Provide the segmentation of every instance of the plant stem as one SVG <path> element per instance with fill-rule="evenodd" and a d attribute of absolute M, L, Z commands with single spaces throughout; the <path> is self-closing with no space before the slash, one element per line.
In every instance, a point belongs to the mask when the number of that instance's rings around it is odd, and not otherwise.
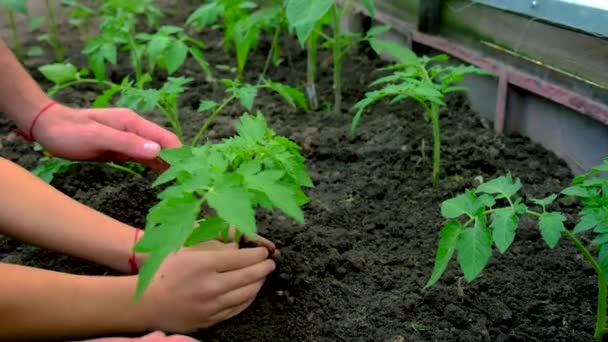
<path fill-rule="evenodd" d="M 334 101 L 334 114 L 338 115 L 341 111 L 342 103 L 342 84 L 341 80 L 342 76 L 342 48 L 340 36 L 341 36 L 341 17 L 337 5 L 334 4 L 332 14 L 332 22 L 334 35 L 333 42 L 333 58 L 334 62 L 333 79 Z"/>
<path fill-rule="evenodd" d="M 141 175 L 131 169 L 127 167 L 122 166 L 112 163 L 107 163 L 108 166 L 117 170 L 125 172 L 133 175 L 139 177 L 141 177 Z"/>
<path fill-rule="evenodd" d="M 142 77 L 142 70 L 140 58 L 137 48 L 138 48 L 132 33 L 129 31 L 128 33 L 130 45 L 131 45 L 131 53 L 132 63 L 135 69 L 136 77 L 136 83 L 140 83 L 140 81 Z"/>
<path fill-rule="evenodd" d="M 10 10 L 6 10 L 9 23 L 11 29 L 12 37 L 13 47 L 15 54 L 19 60 L 23 61 L 23 50 L 17 28 L 14 12 Z"/>
<path fill-rule="evenodd" d="M 280 35 L 281 30 L 280 26 L 278 27 L 277 27 L 274 33 L 273 38 L 271 45 L 271 47 L 266 60 L 264 66 L 263 70 L 259 77 L 258 84 L 260 84 L 262 79 L 263 79 L 268 71 L 271 62 L 276 49 L 278 49 L 278 43 Z"/>
<path fill-rule="evenodd" d="M 62 47 L 60 46 L 59 35 L 55 14 L 50 0 L 45 0 L 49 21 L 51 33 L 51 44 L 54 49 L 56 58 L 56 62 L 64 62 L 64 56 Z"/>
<path fill-rule="evenodd" d="M 50 89 L 48 93 L 50 97 L 51 96 L 55 95 L 55 94 L 64 89 L 75 85 L 82 84 L 93 84 L 102 85 L 106 86 L 110 88 L 118 85 L 108 81 L 99 81 L 95 79 L 81 79 L 58 85 L 57 85 Z"/>
<path fill-rule="evenodd" d="M 433 134 L 433 171 L 432 175 L 433 181 L 433 186 L 437 186 L 439 183 L 440 169 L 441 147 L 440 135 L 439 118 L 439 109 L 437 105 L 433 104 L 431 106 L 431 112 L 430 114 L 432 122 Z"/>
<path fill-rule="evenodd" d="M 183 143 L 184 139 L 183 133 L 179 119 L 177 110 L 174 108 L 166 108 L 158 104 L 157 108 L 162 111 L 165 116 L 166 116 L 172 127 L 174 132 Z"/>
<path fill-rule="evenodd" d="M 608 331 L 606 328 L 606 317 L 607 285 L 604 273 L 595 259 L 583 244 L 577 239 L 575 235 L 568 230 L 565 230 L 564 233 L 568 239 L 572 241 L 576 247 L 583 255 L 586 261 L 590 264 L 597 274 L 598 280 L 598 292 L 596 320 L 596 325 L 594 337 L 596 342 L 601 342 L 604 336 Z"/>
<path fill-rule="evenodd" d="M 307 73 L 306 92 L 309 103 L 309 107 L 313 110 L 317 110 L 319 105 L 318 101 L 315 82 L 317 70 L 317 48 L 318 34 L 313 30 L 310 35 L 307 41 Z"/>
<path fill-rule="evenodd" d="M 194 146 L 199 143 L 199 142 L 202 137 L 214 120 L 232 100 L 234 100 L 237 96 L 233 95 L 231 96 L 225 100 L 223 102 L 211 115 L 205 122 L 193 140 L 190 146 Z"/>

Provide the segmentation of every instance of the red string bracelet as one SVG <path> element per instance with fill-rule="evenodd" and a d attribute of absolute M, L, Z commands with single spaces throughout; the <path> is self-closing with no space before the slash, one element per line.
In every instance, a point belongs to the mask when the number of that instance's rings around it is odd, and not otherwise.
<path fill-rule="evenodd" d="M 131 255 L 129 259 L 129 263 L 131 268 L 131 272 L 134 274 L 138 274 L 139 272 L 139 267 L 137 263 L 135 250 L 133 250 Z M 140 229 L 136 229 L 134 240 L 134 245 L 136 244 L 140 233 Z"/>
<path fill-rule="evenodd" d="M 58 103 L 54 102 L 56 101 L 51 101 L 45 105 L 34 117 L 32 121 L 31 125 L 29 129 L 29 134 L 24 132 L 20 130 L 17 130 L 17 134 L 18 134 L 24 139 L 29 142 L 34 142 L 35 140 L 34 136 L 33 131 L 37 122 L 42 115 L 49 109 Z"/>

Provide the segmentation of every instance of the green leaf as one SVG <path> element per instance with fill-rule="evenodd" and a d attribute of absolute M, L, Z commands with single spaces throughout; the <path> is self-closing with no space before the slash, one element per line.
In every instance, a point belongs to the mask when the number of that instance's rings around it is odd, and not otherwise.
<path fill-rule="evenodd" d="M 201 101 L 197 110 L 199 111 L 197 112 L 203 112 L 213 110 L 218 107 L 218 103 L 214 101 L 210 100 L 201 100 Z"/>
<path fill-rule="evenodd" d="M 286 0 L 286 14 L 291 27 L 295 28 L 299 40 L 301 44 L 304 44 L 310 35 L 314 28 L 316 23 L 320 21 L 328 12 L 335 2 L 335 0 Z"/>
<path fill-rule="evenodd" d="M 400 61 L 400 63 L 413 65 L 418 64 L 418 56 L 410 49 L 394 41 L 388 40 L 382 40 L 375 38 L 369 40 L 372 49 L 378 54 L 388 54 Z"/>
<path fill-rule="evenodd" d="M 162 201 L 150 209 L 147 218 L 145 233 L 135 246 L 134 251 L 141 253 L 149 253 L 140 271 L 135 295 L 136 299 L 140 298 L 164 260 L 171 252 L 176 252 L 182 247 L 194 228 L 194 223 L 200 211 L 200 207 L 202 203 L 202 199 L 198 199 L 192 195 L 187 195 L 180 198 L 174 198 Z"/>
<path fill-rule="evenodd" d="M 263 193 L 269 198 L 273 205 L 279 208 L 286 214 L 295 220 L 300 223 L 304 223 L 304 216 L 302 211 L 295 200 L 294 194 L 289 187 L 280 183 L 280 179 L 284 174 L 284 172 L 279 170 L 266 170 L 254 175 L 246 175 L 245 180 L 248 187 L 252 189 L 257 190 Z"/>
<path fill-rule="evenodd" d="M 462 225 L 458 222 L 450 222 L 444 225 L 440 233 L 440 239 L 436 253 L 434 267 L 430 278 L 424 288 L 428 288 L 434 285 L 441 277 L 445 271 L 452 257 L 461 233 L 463 229 Z"/>
<path fill-rule="evenodd" d="M 590 191 L 584 187 L 580 186 L 571 186 L 561 191 L 561 194 L 568 196 L 573 196 L 577 197 L 586 198 L 590 197 L 591 195 Z"/>
<path fill-rule="evenodd" d="M 482 195 L 478 197 L 479 201 L 486 207 L 488 208 L 492 208 L 496 203 L 496 201 L 494 197 L 490 195 L 486 194 L 482 194 Z"/>
<path fill-rule="evenodd" d="M 66 172 L 74 165 L 79 163 L 58 158 L 54 158 L 49 161 L 40 163 L 32 172 L 35 175 L 40 178 L 47 183 L 51 183 L 55 177 L 55 176 Z"/>
<path fill-rule="evenodd" d="M 24 15 L 28 15 L 28 11 L 27 0 L 0 0 L 0 5 L 2 5 L 5 9 Z"/>
<path fill-rule="evenodd" d="M 246 85 L 238 88 L 235 94 L 239 100 L 243 107 L 250 111 L 253 109 L 254 102 L 257 95 L 257 87 L 250 85 Z"/>
<path fill-rule="evenodd" d="M 441 210 L 442 216 L 449 219 L 460 217 L 461 215 L 466 214 L 471 217 L 476 216 L 478 211 L 483 208 L 483 204 L 475 195 L 472 191 L 468 191 L 465 193 L 457 196 L 457 197 L 447 200 L 442 203 Z"/>
<path fill-rule="evenodd" d="M 499 177 L 491 180 L 478 186 L 477 191 L 479 193 L 486 193 L 496 195 L 500 195 L 496 198 L 509 198 L 516 194 L 520 190 L 522 186 L 521 182 L 518 178 L 514 180 L 510 174 Z"/>
<path fill-rule="evenodd" d="M 73 65 L 69 63 L 61 64 L 63 63 L 57 63 L 53 64 L 50 64 L 39 67 L 38 69 L 47 79 L 51 81 L 57 85 L 61 85 L 71 81 L 76 80 L 79 74 L 77 68 Z"/>
<path fill-rule="evenodd" d="M 308 106 L 306 98 L 302 91 L 292 87 L 279 83 L 270 81 L 266 81 L 266 85 L 285 99 L 292 107 L 296 108 L 296 103 L 304 110 L 308 111 Z"/>
<path fill-rule="evenodd" d="M 581 215 L 579 223 L 575 227 L 573 231 L 574 235 L 575 234 L 581 233 L 592 229 L 606 220 L 608 215 L 607 216 L 608 209 L 604 208 L 593 208 L 586 211 Z"/>
<path fill-rule="evenodd" d="M 38 57 L 43 55 L 44 54 L 44 50 L 39 46 L 33 46 L 28 49 L 27 54 L 30 57 Z"/>
<path fill-rule="evenodd" d="M 206 198 L 210 206 L 215 209 L 219 217 L 236 227 L 240 231 L 249 236 L 253 236 L 256 232 L 255 213 L 251 203 L 250 195 L 241 188 L 233 187 L 221 187 L 215 189 L 207 194 Z"/>
<path fill-rule="evenodd" d="M 492 229 L 492 234 L 493 240 L 500 252 L 504 254 L 510 246 L 514 240 L 518 223 L 518 218 L 512 208 L 503 208 L 495 212 L 493 216 L 493 220 L 490 226 Z"/>
<path fill-rule="evenodd" d="M 379 26 L 375 26 L 370 29 L 367 33 L 367 36 L 370 37 L 374 37 L 383 33 L 385 33 L 391 30 L 391 26 L 386 25 L 383 25 Z"/>
<path fill-rule="evenodd" d="M 42 16 L 34 16 L 29 19 L 27 26 L 27 30 L 30 32 L 32 32 L 40 28 L 45 22 L 46 18 Z"/>
<path fill-rule="evenodd" d="M 543 199 L 532 199 L 533 202 L 538 205 L 543 207 L 544 208 L 550 205 L 556 200 L 557 196 L 556 194 L 553 194 Z"/>
<path fill-rule="evenodd" d="M 210 241 L 215 239 L 219 236 L 223 236 L 225 234 L 229 231 L 229 224 L 225 221 L 217 216 L 212 216 L 207 218 L 198 225 L 186 241 L 184 246 L 189 247 L 197 245 L 203 242 Z"/>
<path fill-rule="evenodd" d="M 184 63 L 188 54 L 189 50 L 187 46 L 181 41 L 175 40 L 170 45 L 166 52 L 165 59 L 166 66 L 168 74 L 170 75 L 176 72 Z"/>
<path fill-rule="evenodd" d="M 375 9 L 374 5 L 373 0 L 361 0 L 362 3 L 365 8 L 368 12 L 370 17 L 374 18 L 375 16 Z"/>
<path fill-rule="evenodd" d="M 552 249 L 556 246 L 560 239 L 562 234 L 565 230 L 564 221 L 565 223 L 566 219 L 564 215 L 560 213 L 556 212 L 550 212 L 548 213 L 544 213 L 539 219 L 539 225 L 542 237 L 550 248 Z"/>
<path fill-rule="evenodd" d="M 608 242 L 608 234 L 604 233 L 603 234 L 599 234 L 592 242 L 593 244 L 597 246 L 601 246 L 607 244 Z"/>
<path fill-rule="evenodd" d="M 110 88 L 105 90 L 102 94 L 103 95 L 98 96 L 92 105 L 93 108 L 104 108 L 108 107 L 109 104 L 112 97 L 120 91 L 120 87 L 118 86 L 114 86 Z"/>
<path fill-rule="evenodd" d="M 480 274 L 487 264 L 492 253 L 492 241 L 491 234 L 488 229 L 477 224 L 475 227 L 466 229 L 461 232 L 457 243 L 458 261 L 464 273 L 465 280 L 470 283 Z"/>
<path fill-rule="evenodd" d="M 259 115 L 255 117 L 250 115 L 243 115 L 239 120 L 236 125 L 237 132 L 240 137 L 257 142 L 263 141 L 266 135 L 268 128 L 265 120 L 263 116 Z"/>

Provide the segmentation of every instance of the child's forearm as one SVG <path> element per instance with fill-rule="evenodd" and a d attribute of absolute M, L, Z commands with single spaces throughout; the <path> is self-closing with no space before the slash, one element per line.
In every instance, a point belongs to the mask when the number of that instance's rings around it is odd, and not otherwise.
<path fill-rule="evenodd" d="M 92 277 L 66 274 L 27 267 L 0 263 L 0 341 L 63 340 L 69 338 L 86 338 L 115 333 L 140 333 L 152 329 L 149 325 L 141 304 L 136 304 L 133 299 L 137 278 L 133 276 L 111 277 Z"/>
<path fill-rule="evenodd" d="M 2 39 L 0 39 L 0 69 L 2 74 L 0 78 L 0 111 L 6 115 L 23 131 L 27 132 L 35 115 L 49 100 L 47 95 L 25 69 Z"/>
<path fill-rule="evenodd" d="M 0 218 L 0 233 L 38 246 L 95 262 L 125 273 L 130 272 L 129 258 L 132 252 L 136 230 L 74 200 L 45 183 L 23 168 L 5 159 L 0 159 Z"/>

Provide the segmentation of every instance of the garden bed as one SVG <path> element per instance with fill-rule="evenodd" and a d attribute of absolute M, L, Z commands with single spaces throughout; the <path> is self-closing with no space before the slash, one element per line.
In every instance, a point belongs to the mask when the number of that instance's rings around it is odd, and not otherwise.
<path fill-rule="evenodd" d="M 417 105 L 379 105 L 363 118 L 356 140 L 349 140 L 352 105 L 362 98 L 368 84 L 375 78 L 374 71 L 384 64 L 365 49 L 347 59 L 344 72 L 344 112 L 337 116 L 326 110 L 306 112 L 289 108 L 277 97 L 261 93 L 256 102 L 274 130 L 295 140 L 303 149 L 315 188 L 307 192 L 313 201 L 305 207 L 306 224 L 300 225 L 280 215 L 267 212 L 259 214 L 259 231 L 279 245 L 282 255 L 275 273 L 270 277 L 251 308 L 229 321 L 193 336 L 207 341 L 590 341 L 593 333 L 596 292 L 596 276 L 568 241 L 562 241 L 555 250 L 548 250 L 535 225 L 524 219 L 512 248 L 504 255 L 496 255 L 478 280 L 468 285 L 453 262 L 438 285 L 429 290 L 422 290 L 431 273 L 441 223 L 440 202 L 477 184 L 476 176 L 487 179 L 510 172 L 524 182 L 523 194 L 538 198 L 565 188 L 573 177 L 564 162 L 543 148 L 520 136 L 499 137 L 472 112 L 463 96 L 450 96 L 448 109 L 442 113 L 442 181 L 437 189 L 431 186 L 432 131 Z M 148 188 L 156 175 L 138 178 L 107 168 L 82 166 L 53 180 L 53 185 L 70 196 L 128 224 L 143 227 L 148 208 L 156 203 L 156 192 Z M 0 257 L 4 261 L 81 274 L 105 274 L 108 270 L 5 238 L 0 241 Z M 181 100 L 181 116 L 186 136 L 192 137 L 207 115 L 195 111 L 201 98 L 222 101 L 224 93 L 206 82 L 197 65 L 189 62 L 179 73 L 195 79 Z M 13 133 L 9 121 L 1 119 L 0 154 L 31 170 L 40 155 Z M 306 56 L 295 41 L 283 41 L 283 51 L 291 51 L 291 62 L 269 70 L 270 79 L 301 87 L 306 74 Z M 223 52 L 219 33 L 209 32 L 201 37 L 209 46 L 206 57 L 212 65 L 231 65 L 234 59 Z M 233 120 L 242 113 L 235 103 L 214 125 L 206 138 L 219 139 L 233 134 Z M 70 105 L 87 106 L 99 92 L 94 87 L 63 91 L 57 98 Z M 250 60 L 246 78 L 255 83 L 270 44 L 265 39 Z M 331 70 L 321 70 L 319 85 L 322 105 L 332 108 Z M 78 34 L 66 28 L 61 38 L 76 56 L 82 47 Z M 182 23 L 193 8 L 186 8 L 183 15 L 165 18 L 165 22 Z M 50 53 L 47 59 L 39 58 L 29 67 L 41 82 L 34 66 L 52 62 Z M 130 65 L 112 69 L 118 83 Z M 151 113 L 150 118 L 166 125 L 162 114 Z M 562 201 L 559 205 L 565 213 L 577 212 Z M 82 57 L 73 58 L 72 64 L 84 63 Z"/>

